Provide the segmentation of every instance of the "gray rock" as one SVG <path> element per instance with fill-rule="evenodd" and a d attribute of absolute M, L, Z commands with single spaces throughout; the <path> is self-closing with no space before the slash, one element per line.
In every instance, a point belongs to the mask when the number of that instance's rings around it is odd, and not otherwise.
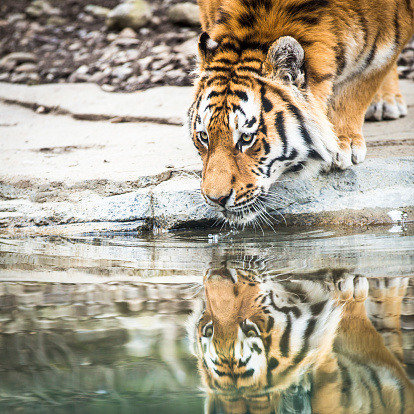
<path fill-rule="evenodd" d="M 121 38 L 130 38 L 135 39 L 137 38 L 137 34 L 134 30 L 129 27 L 125 27 L 119 34 L 118 37 Z"/>
<path fill-rule="evenodd" d="M 112 72 L 112 75 L 116 77 L 122 81 L 128 78 L 133 73 L 133 69 L 131 67 L 123 66 L 119 66 L 115 68 L 114 68 Z"/>
<path fill-rule="evenodd" d="M 11 82 L 20 83 L 26 83 L 32 85 L 38 84 L 40 81 L 40 76 L 36 73 L 13 73 L 11 77 Z"/>
<path fill-rule="evenodd" d="M 107 16 L 110 11 L 110 9 L 105 7 L 95 5 L 89 4 L 91 5 L 86 5 L 84 9 L 85 11 L 86 12 L 93 15 L 97 17 L 107 17 Z"/>
<path fill-rule="evenodd" d="M 174 46 L 174 51 L 186 57 L 193 57 L 198 53 L 197 51 L 198 37 L 194 37 L 189 39 L 181 44 L 175 47 Z"/>
<path fill-rule="evenodd" d="M 43 0 L 34 0 L 27 8 L 26 6 L 25 13 L 29 16 L 35 18 L 37 18 L 43 15 L 59 15 L 61 14 L 60 10 L 51 6 L 47 1 Z"/>
<path fill-rule="evenodd" d="M 38 71 L 38 67 L 36 64 L 32 63 L 24 63 L 16 67 L 15 71 L 17 72 L 24 73 L 31 73 L 36 72 Z"/>
<path fill-rule="evenodd" d="M 52 26 L 63 26 L 65 23 L 66 25 L 66 19 L 60 16 L 52 16 L 47 19 L 47 23 L 45 24 Z"/>
<path fill-rule="evenodd" d="M 188 3 L 181 3 L 174 5 L 170 7 L 167 13 L 169 18 L 171 22 L 184 25 L 193 26 L 200 26 L 199 7 L 192 3 L 186 2 Z"/>
<path fill-rule="evenodd" d="M 0 68 L 4 67 L 3 66 L 3 65 L 7 65 L 9 62 L 13 62 L 15 64 L 30 62 L 37 62 L 37 58 L 35 54 L 26 52 L 13 52 L 3 57 L 0 61 Z"/>
<path fill-rule="evenodd" d="M 26 18 L 25 14 L 21 13 L 16 13 L 8 16 L 8 23 L 12 25 L 13 24 L 19 21 L 21 21 L 25 19 Z"/>
<path fill-rule="evenodd" d="M 170 180 L 159 184 L 153 191 L 153 209 L 154 227 L 160 229 L 167 229 L 176 228 L 192 222 L 200 223 L 218 219 L 219 215 L 207 207 L 200 192 L 200 183 L 198 179 L 192 179 L 180 178 Z"/>
<path fill-rule="evenodd" d="M 117 6 L 108 13 L 106 21 L 106 25 L 110 28 L 124 28 L 129 27 L 133 29 L 138 29 L 146 25 L 149 21 L 151 17 L 151 10 L 149 5 L 143 0 L 135 0 L 122 3 Z"/>

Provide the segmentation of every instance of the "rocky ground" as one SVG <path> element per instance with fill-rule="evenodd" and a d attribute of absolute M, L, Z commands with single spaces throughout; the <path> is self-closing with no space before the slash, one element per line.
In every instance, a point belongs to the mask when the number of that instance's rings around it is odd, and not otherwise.
<path fill-rule="evenodd" d="M 31 84 L 65 82 L 96 82 L 106 90 L 132 91 L 160 85 L 191 85 L 189 73 L 194 68 L 194 51 L 199 29 L 198 11 L 195 1 L 165 0 L 151 0 L 150 5 L 138 11 L 144 16 L 138 20 L 134 10 L 129 10 L 130 17 L 125 17 L 113 12 L 108 17 L 108 13 L 120 4 L 120 0 L 99 0 L 99 6 L 92 5 L 88 0 L 69 0 L 64 2 L 57 0 L 1 0 L 0 9 L 0 81 Z"/>
<path fill-rule="evenodd" d="M 121 4 L 120 0 L 99 0 L 99 6 L 90 3 L 91 0 L 2 0 L 0 6 L 0 81 L 29 84 L 65 82 L 96 82 L 106 91 L 133 91 L 161 85 L 191 85 L 190 74 L 194 67 L 194 54 L 197 37 L 200 32 L 196 0 L 153 0 L 145 4 L 140 0 L 134 0 L 139 10 L 127 10 L 127 17 L 123 17 L 127 2 Z M 414 38 L 404 50 L 398 62 L 401 77 L 414 79 Z"/>

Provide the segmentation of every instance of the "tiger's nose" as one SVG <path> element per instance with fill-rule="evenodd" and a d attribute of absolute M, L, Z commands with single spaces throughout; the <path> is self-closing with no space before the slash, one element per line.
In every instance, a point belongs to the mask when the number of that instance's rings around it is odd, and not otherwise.
<path fill-rule="evenodd" d="M 209 200 L 213 201 L 213 202 L 218 204 L 222 207 L 226 207 L 225 206 L 227 202 L 230 197 L 230 195 L 224 196 L 222 196 L 218 198 L 214 198 L 208 195 L 205 196 L 207 196 Z"/>

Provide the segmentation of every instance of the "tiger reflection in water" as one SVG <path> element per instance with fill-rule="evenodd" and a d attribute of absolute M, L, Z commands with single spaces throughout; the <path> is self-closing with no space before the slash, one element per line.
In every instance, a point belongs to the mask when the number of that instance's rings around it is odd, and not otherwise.
<path fill-rule="evenodd" d="M 206 413 L 315 414 L 366 414 L 409 414 L 414 413 L 414 387 L 408 378 L 400 361 L 401 352 L 399 317 L 390 319 L 393 323 L 387 329 L 398 334 L 393 338 L 395 354 L 389 350 L 367 316 L 365 303 L 368 296 L 369 284 L 367 278 L 348 276 L 344 273 L 319 280 L 264 280 L 252 271 L 223 268 L 209 271 L 205 277 L 205 309 L 192 316 L 192 348 L 198 359 L 203 384 L 207 391 Z M 398 316 L 408 279 L 392 279 L 390 285 L 371 280 L 376 306 L 383 305 Z"/>

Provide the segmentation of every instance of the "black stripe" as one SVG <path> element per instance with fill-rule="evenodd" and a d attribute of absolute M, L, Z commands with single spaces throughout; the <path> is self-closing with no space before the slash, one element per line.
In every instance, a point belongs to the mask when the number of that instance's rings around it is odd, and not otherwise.
<path fill-rule="evenodd" d="M 398 389 L 399 387 L 400 401 L 400 406 L 401 404 L 400 410 L 400 414 L 403 414 L 405 411 L 405 398 L 404 391 L 404 387 L 400 382 Z"/>
<path fill-rule="evenodd" d="M 316 323 L 316 319 L 313 318 L 308 321 L 308 325 L 306 329 L 304 334 L 304 338 L 305 340 L 301 350 L 300 351 L 295 357 L 293 363 L 294 365 L 297 364 L 302 361 L 305 357 L 308 351 L 309 347 L 309 339 L 314 330 Z"/>
<path fill-rule="evenodd" d="M 251 128 L 257 121 L 256 117 L 252 116 L 254 117 L 249 121 L 246 120 L 245 124 L 243 125 L 246 126 L 247 128 Z"/>
<path fill-rule="evenodd" d="M 270 146 L 268 142 L 263 138 L 263 144 L 266 156 L 268 153 L 269 155 L 270 150 Z"/>
<path fill-rule="evenodd" d="M 255 371 L 253 370 L 255 369 L 250 369 L 246 371 L 239 376 L 242 378 L 247 378 L 253 376 Z"/>
<path fill-rule="evenodd" d="M 224 24 L 228 22 L 231 19 L 231 15 L 221 7 L 218 10 L 218 19 L 214 22 L 217 24 Z"/>
<path fill-rule="evenodd" d="M 361 383 L 362 383 L 364 387 L 363 388 L 367 391 L 369 398 L 370 404 L 370 414 L 376 414 L 374 410 L 374 403 L 373 394 L 370 388 L 370 384 L 369 384 L 363 379 L 361 379 Z M 367 405 L 366 402 L 365 404 Z"/>
<path fill-rule="evenodd" d="M 267 167 L 267 176 L 270 177 L 271 173 L 271 169 L 274 163 L 277 161 L 281 162 L 286 161 L 292 160 L 296 158 L 298 154 L 296 150 L 297 149 L 292 149 L 290 154 L 289 156 L 285 156 L 283 155 L 279 157 L 277 157 L 271 160 L 266 167 Z"/>
<path fill-rule="evenodd" d="M 311 74 L 312 81 L 315 83 L 321 83 L 328 80 L 333 79 L 334 75 L 330 73 L 322 74 L 318 74 L 314 72 L 309 73 Z"/>
<path fill-rule="evenodd" d="M 266 93 L 266 89 L 263 83 L 260 90 L 261 96 L 261 100 L 263 108 L 265 112 L 270 112 L 273 108 L 273 106 L 271 102 L 267 99 L 265 95 Z"/>
<path fill-rule="evenodd" d="M 270 387 L 272 384 L 272 370 L 274 370 L 279 364 L 278 360 L 276 358 L 272 357 L 271 357 L 268 362 L 267 373 L 267 383 Z"/>
<path fill-rule="evenodd" d="M 308 145 L 312 145 L 313 141 L 307 129 L 306 129 L 303 115 L 297 107 L 291 103 L 289 103 L 288 106 L 289 111 L 291 111 L 295 116 L 299 123 L 299 127 L 301 134 L 305 141 Z"/>
<path fill-rule="evenodd" d="M 348 408 L 350 404 L 350 394 L 351 390 L 352 382 L 348 368 L 340 362 L 338 360 L 338 366 L 340 371 L 341 379 L 341 405 L 345 407 L 346 408 Z M 346 396 L 346 401 L 345 399 Z"/>
<path fill-rule="evenodd" d="M 346 66 L 345 53 L 345 46 L 342 42 L 338 42 L 337 47 L 336 45 L 334 49 L 335 51 L 335 59 L 337 68 L 336 73 L 338 77 L 344 70 Z"/>
<path fill-rule="evenodd" d="M 288 140 L 286 134 L 284 122 L 284 117 L 283 112 L 279 111 L 276 115 L 275 123 L 276 129 L 281 140 L 282 141 L 283 149 L 282 155 L 285 156 L 287 155 L 288 147 Z"/>
<path fill-rule="evenodd" d="M 238 366 L 239 368 L 244 367 L 247 365 L 251 358 L 251 355 L 244 361 L 239 360 L 238 362 Z"/>
<path fill-rule="evenodd" d="M 258 345 L 254 343 L 251 348 L 254 351 L 258 354 L 260 355 L 262 352 L 262 351 L 258 346 Z"/>
<path fill-rule="evenodd" d="M 300 13 L 301 15 L 302 13 L 306 14 L 314 12 L 326 7 L 330 4 L 328 0 L 307 0 L 309 1 L 299 4 L 293 4 L 286 8 L 286 11 L 291 14 L 295 15 Z"/>
<path fill-rule="evenodd" d="M 246 12 L 245 12 L 240 15 L 239 15 L 237 19 L 240 25 L 244 27 L 253 28 L 257 22 L 257 18 L 254 13 Z"/>
<path fill-rule="evenodd" d="M 252 72 L 257 74 L 261 74 L 260 70 L 257 68 L 252 66 L 246 65 L 242 65 L 244 66 L 237 66 L 237 71 L 247 71 Z"/>
<path fill-rule="evenodd" d="M 318 160 L 322 160 L 323 162 L 324 158 L 320 155 L 321 154 L 314 149 L 311 149 L 308 153 L 308 157 L 311 159 Z"/>
<path fill-rule="evenodd" d="M 217 74 L 213 76 L 206 81 L 206 86 L 208 87 L 215 83 L 217 83 L 220 85 L 225 85 L 227 86 L 229 80 L 228 76 L 221 75 L 217 75 Z"/>
<path fill-rule="evenodd" d="M 394 42 L 397 47 L 400 46 L 400 38 L 401 34 L 400 33 L 399 14 L 399 8 L 397 3 L 396 5 L 394 19 L 395 38 Z"/>
<path fill-rule="evenodd" d="M 230 72 L 231 70 L 232 69 L 227 66 L 222 66 L 213 64 L 213 65 L 209 66 L 211 65 L 208 66 L 208 70 L 219 72 Z"/>
<path fill-rule="evenodd" d="M 407 0 L 405 1 L 406 3 L 406 7 L 411 16 L 412 18 L 414 14 L 414 12 L 411 4 L 411 0 Z"/>
<path fill-rule="evenodd" d="M 273 327 L 274 325 L 274 318 L 271 316 L 269 316 L 266 329 L 266 331 L 268 334 Z"/>
<path fill-rule="evenodd" d="M 374 60 L 377 49 L 377 42 L 379 37 L 379 33 L 377 33 L 376 37 L 366 59 L 365 60 L 363 67 L 363 69 L 367 68 L 372 62 Z"/>
<path fill-rule="evenodd" d="M 287 357 L 289 353 L 289 348 L 291 329 L 291 316 L 289 313 L 287 316 L 287 325 L 284 331 L 279 344 L 281 354 L 283 357 Z"/>
<path fill-rule="evenodd" d="M 222 92 L 220 91 L 213 91 L 215 90 L 211 91 L 207 97 L 207 99 L 212 99 L 210 98 L 216 97 L 222 95 Z"/>
<path fill-rule="evenodd" d="M 236 91 L 231 91 L 238 97 L 243 101 L 247 102 L 248 100 L 248 96 L 246 92 L 239 90 L 234 90 Z"/>
<path fill-rule="evenodd" d="M 215 59 L 214 62 L 215 63 L 221 63 L 225 65 L 233 65 L 235 62 L 234 61 L 227 58 L 222 57 L 222 58 Z"/>
<path fill-rule="evenodd" d="M 298 21 L 304 24 L 314 26 L 320 23 L 320 18 L 319 16 L 317 17 L 308 16 L 304 15 L 305 16 L 296 16 L 293 18 L 291 19 L 294 21 Z"/>
<path fill-rule="evenodd" d="M 386 406 L 383 398 L 382 389 L 381 383 L 377 373 L 374 369 L 367 365 L 365 365 L 370 374 L 371 379 L 374 384 L 376 388 L 380 399 L 383 406 L 384 407 Z"/>
<path fill-rule="evenodd" d="M 240 63 L 249 63 L 256 62 L 262 64 L 262 60 L 256 57 L 243 57 Z"/>
<path fill-rule="evenodd" d="M 315 303 L 310 306 L 310 310 L 312 314 L 312 316 L 317 316 L 321 313 L 328 301 L 326 300 L 316 303 Z"/>

